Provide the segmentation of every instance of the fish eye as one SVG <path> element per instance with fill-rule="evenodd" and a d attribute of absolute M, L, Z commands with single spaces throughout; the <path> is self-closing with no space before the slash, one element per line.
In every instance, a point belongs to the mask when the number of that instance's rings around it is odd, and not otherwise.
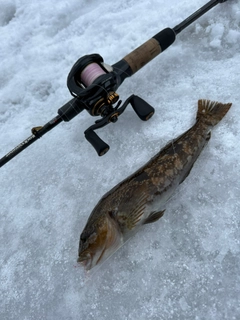
<path fill-rule="evenodd" d="M 80 240 L 84 242 L 88 239 L 87 238 L 85 234 L 81 234 L 80 239 Z"/>

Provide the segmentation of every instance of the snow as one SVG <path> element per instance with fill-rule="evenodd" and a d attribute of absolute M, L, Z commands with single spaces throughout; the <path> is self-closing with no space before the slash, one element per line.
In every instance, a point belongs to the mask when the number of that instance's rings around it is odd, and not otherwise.
<path fill-rule="evenodd" d="M 82 133 L 96 120 L 84 111 L 70 122 L 61 124 L 1 168 L 0 189 L 0 319 L 36 319 L 70 320 L 81 319 L 167 320 L 240 319 L 240 227 L 240 175 L 240 119 L 238 110 L 240 101 L 240 1 L 231 0 L 218 5 L 178 35 L 175 44 L 122 84 L 118 91 L 122 100 L 135 93 L 155 107 L 157 113 L 147 122 L 141 122 L 129 107 L 116 124 L 112 124 L 97 132 L 112 147 L 105 156 L 99 158 Z M 4 155 L 29 136 L 32 127 L 45 124 L 57 114 L 57 110 L 71 98 L 66 85 L 67 75 L 75 61 L 84 54 L 99 53 L 107 64 L 113 64 L 165 27 L 173 27 L 203 5 L 206 1 L 153 0 L 145 1 L 123 0 L 119 1 L 67 0 L 52 1 L 0 0 L 0 157 Z M 229 113 L 213 131 L 211 140 L 200 156 L 191 173 L 169 202 L 164 216 L 157 223 L 147 226 L 131 239 L 98 270 L 88 275 L 76 262 L 79 236 L 92 209 L 103 194 L 143 164 L 171 139 L 186 131 L 194 123 L 198 98 L 234 103 Z"/>

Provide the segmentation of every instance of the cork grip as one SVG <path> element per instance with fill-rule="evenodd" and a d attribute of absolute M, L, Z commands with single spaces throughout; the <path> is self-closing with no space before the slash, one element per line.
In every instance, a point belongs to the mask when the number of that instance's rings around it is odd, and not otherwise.
<path fill-rule="evenodd" d="M 133 73 L 137 72 L 140 69 L 146 64 L 158 55 L 162 51 L 158 41 L 156 39 L 152 38 L 150 39 L 140 46 L 123 58 L 128 64 L 130 67 Z"/>

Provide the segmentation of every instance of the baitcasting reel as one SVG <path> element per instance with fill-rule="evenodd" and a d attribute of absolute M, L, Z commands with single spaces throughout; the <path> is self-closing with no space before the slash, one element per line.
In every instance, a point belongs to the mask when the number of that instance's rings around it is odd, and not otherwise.
<path fill-rule="evenodd" d="M 75 63 L 68 76 L 67 85 L 71 94 L 76 98 L 80 99 L 83 106 L 92 116 L 100 116 L 103 118 L 96 121 L 94 125 L 90 127 L 84 132 L 86 138 L 92 145 L 100 156 L 104 154 L 109 150 L 109 146 L 102 140 L 99 137 L 94 131 L 110 123 L 115 123 L 120 115 L 123 113 L 129 103 L 131 104 L 134 110 L 141 120 L 145 121 L 151 118 L 154 113 L 154 108 L 138 96 L 132 95 L 121 106 L 121 100 L 119 100 L 119 96 L 115 91 L 121 83 L 121 75 L 111 66 L 104 63 L 102 57 L 97 54 L 91 54 L 81 58 Z M 72 118 L 63 106 L 58 112 L 61 117 L 67 122 Z M 116 102 L 117 106 L 113 107 Z"/>
<path fill-rule="evenodd" d="M 58 110 L 58 115 L 44 125 L 32 128 L 32 135 L 17 146 L 2 158 L 0 160 L 0 168 L 34 142 L 63 121 L 69 121 L 85 109 L 92 116 L 99 116 L 102 118 L 98 120 L 84 132 L 86 138 L 92 145 L 100 156 L 104 154 L 109 150 L 109 146 L 96 134 L 94 130 L 98 129 L 107 125 L 107 124 L 116 122 L 127 106 L 129 102 L 140 119 L 146 121 L 154 114 L 154 108 L 138 96 L 132 95 L 121 105 L 121 101 L 116 91 L 126 78 L 131 76 L 175 42 L 176 35 L 216 5 L 228 1 L 226 0 L 211 0 L 179 24 L 173 28 L 165 28 L 112 66 L 105 64 L 102 57 L 97 54 L 86 55 L 78 60 L 72 68 L 68 76 L 67 85 L 74 98 L 69 101 Z"/>

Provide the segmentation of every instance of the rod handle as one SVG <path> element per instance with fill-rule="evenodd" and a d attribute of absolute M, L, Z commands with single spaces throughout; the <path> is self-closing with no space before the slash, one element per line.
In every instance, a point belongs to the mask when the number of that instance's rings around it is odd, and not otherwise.
<path fill-rule="evenodd" d="M 174 30 L 170 28 L 165 28 L 153 37 L 131 52 L 126 56 L 123 58 L 131 68 L 133 74 L 136 72 L 153 59 L 159 54 L 171 45 L 175 40 L 176 36 Z"/>

